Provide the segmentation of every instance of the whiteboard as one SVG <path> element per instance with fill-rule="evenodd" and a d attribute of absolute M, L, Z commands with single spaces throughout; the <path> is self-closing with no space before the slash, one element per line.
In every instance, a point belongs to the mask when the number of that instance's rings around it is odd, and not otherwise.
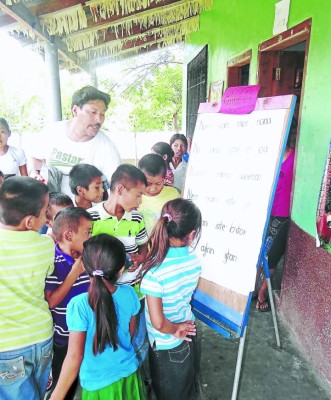
<path fill-rule="evenodd" d="M 271 109 L 273 102 L 259 99 L 256 109 L 250 114 L 235 115 L 215 113 L 198 115 L 185 182 L 184 198 L 192 199 L 201 210 L 203 222 L 201 238 L 195 250 L 202 263 L 202 278 L 222 287 L 246 296 L 254 289 L 257 263 L 262 243 L 266 222 L 270 214 L 269 205 L 272 201 L 275 185 L 289 127 L 288 122 L 293 96 L 280 96 L 286 105 Z M 268 103 L 268 109 L 264 109 L 263 103 Z"/>

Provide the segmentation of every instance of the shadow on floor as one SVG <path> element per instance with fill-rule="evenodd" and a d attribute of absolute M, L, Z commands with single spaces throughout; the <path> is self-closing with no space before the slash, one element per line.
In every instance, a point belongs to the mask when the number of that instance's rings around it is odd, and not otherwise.
<path fill-rule="evenodd" d="M 330 389 L 326 387 L 326 383 L 322 382 L 309 365 L 295 348 L 290 339 L 290 332 L 279 322 L 281 349 L 277 348 L 271 312 L 262 313 L 255 310 L 255 302 L 253 301 L 251 306 L 239 387 L 237 400 L 289 400 L 331 400 Z M 238 350 L 238 341 L 227 340 L 205 325 L 202 325 L 202 347 L 201 376 L 205 400 L 230 400 L 232 392 L 234 375 Z"/>

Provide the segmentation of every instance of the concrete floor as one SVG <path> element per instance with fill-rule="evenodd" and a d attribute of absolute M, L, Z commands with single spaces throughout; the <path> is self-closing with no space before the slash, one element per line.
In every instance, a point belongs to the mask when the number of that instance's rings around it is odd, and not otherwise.
<path fill-rule="evenodd" d="M 261 313 L 255 310 L 255 304 L 253 300 L 248 325 L 237 400 L 331 400 L 331 389 L 323 383 L 311 368 L 308 363 L 297 350 L 291 337 L 291 333 L 278 320 L 281 344 L 281 349 L 277 348 L 271 313 Z M 199 327 L 202 331 L 202 348 L 201 371 L 202 393 L 201 400 L 231 400 L 239 340 L 228 340 L 200 322 Z M 79 389 L 74 400 L 80 400 L 82 396 Z"/>
<path fill-rule="evenodd" d="M 253 300 L 247 330 L 245 348 L 241 372 L 240 384 L 237 397 L 238 400 L 285 400 L 331 400 L 331 389 L 326 386 L 311 369 L 308 363 L 296 349 L 290 333 L 279 321 L 281 348 L 277 348 L 271 312 L 265 313 L 255 311 L 255 304 Z M 234 375 L 238 350 L 238 341 L 231 341 L 227 340 L 206 326 L 202 324 L 202 349 L 201 374 L 204 398 L 208 400 L 230 400 L 232 392 Z"/>
<path fill-rule="evenodd" d="M 323 381 L 317 375 L 297 349 L 295 339 L 289 330 L 284 327 L 278 318 L 278 325 L 281 344 L 281 348 L 277 348 L 271 312 L 262 313 L 255 310 L 255 301 L 252 301 L 247 331 L 239 386 L 236 400 L 331 400 L 331 388 Z M 231 400 L 234 376 L 238 352 L 239 340 L 228 340 L 204 324 L 198 322 L 198 327 L 202 333 L 202 347 L 201 370 L 202 393 L 201 400 Z M 277 302 L 277 291 L 281 286 L 283 259 L 279 263 L 273 282 Z M 74 400 L 81 400 L 81 393 L 79 389 Z M 154 395 L 151 400 L 155 400 Z"/>

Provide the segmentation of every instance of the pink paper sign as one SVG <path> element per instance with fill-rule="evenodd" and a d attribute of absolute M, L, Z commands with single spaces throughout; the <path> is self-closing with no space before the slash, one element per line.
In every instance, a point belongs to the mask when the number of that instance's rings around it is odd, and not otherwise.
<path fill-rule="evenodd" d="M 260 87 L 259 85 L 251 85 L 249 86 L 243 86 L 231 87 L 226 90 L 222 96 L 220 112 L 227 114 L 247 114 L 252 112 L 255 108 L 257 97 Z"/>

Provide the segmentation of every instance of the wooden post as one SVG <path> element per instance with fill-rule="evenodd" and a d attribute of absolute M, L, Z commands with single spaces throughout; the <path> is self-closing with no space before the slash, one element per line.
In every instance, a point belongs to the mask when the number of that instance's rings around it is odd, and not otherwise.
<path fill-rule="evenodd" d="M 45 58 L 47 78 L 47 88 L 46 109 L 47 121 L 50 122 L 58 121 L 62 120 L 61 95 L 60 82 L 59 68 L 58 55 L 58 50 L 56 44 L 46 43 L 44 46 L 45 54 Z"/>

